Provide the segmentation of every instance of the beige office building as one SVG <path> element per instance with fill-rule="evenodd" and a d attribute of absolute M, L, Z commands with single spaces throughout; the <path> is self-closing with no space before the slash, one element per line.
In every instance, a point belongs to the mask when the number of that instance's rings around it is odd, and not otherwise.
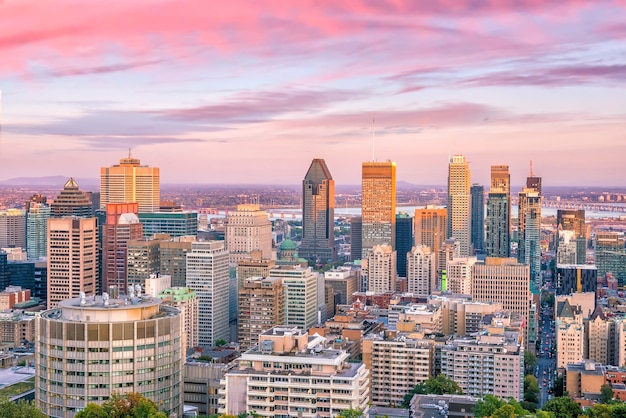
<path fill-rule="evenodd" d="M 331 418 L 348 409 L 359 409 L 367 414 L 369 407 L 369 373 L 363 363 L 349 363 L 349 354 L 345 351 L 324 348 L 325 339 L 320 336 L 309 336 L 307 332 L 295 327 L 279 326 L 264 332 L 259 339 L 259 345 L 247 351 L 239 358 L 238 367 L 226 373 L 220 403 L 219 413 L 236 415 L 252 411 L 262 417 L 288 418 L 292 417 L 313 418 Z"/>
<path fill-rule="evenodd" d="M 467 297 L 460 297 L 434 296 L 429 299 L 427 303 L 441 306 L 442 320 L 442 333 L 446 335 L 457 335 L 461 336 L 473 334 L 481 330 L 481 322 L 486 315 L 493 314 L 502 311 L 502 304 L 498 302 L 480 302 L 472 301 Z"/>
<path fill-rule="evenodd" d="M 66 218 L 49 218 L 48 223 L 48 233 L 47 246 L 48 250 L 47 269 L 48 273 L 47 286 L 47 308 L 54 308 L 62 300 L 78 297 L 80 292 L 84 292 L 89 295 L 95 294 L 97 288 L 98 274 L 98 231 L 96 218 L 64 217 Z"/>
<path fill-rule="evenodd" d="M 262 259 L 262 253 L 259 249 L 251 252 L 251 258 L 240 260 L 237 264 L 237 269 L 238 289 L 242 288 L 244 281 L 249 278 L 254 277 L 268 277 L 270 270 L 276 266 L 276 260 Z"/>
<path fill-rule="evenodd" d="M 285 295 L 284 322 L 286 325 L 295 326 L 302 330 L 306 330 L 310 327 L 317 323 L 318 308 L 320 307 L 318 296 L 318 275 L 309 268 L 305 268 L 287 265 L 288 266 L 278 266 L 270 271 L 270 277 L 275 278 L 282 279 Z"/>
<path fill-rule="evenodd" d="M 567 299 L 563 302 L 557 302 L 556 313 L 555 311 L 556 321 L 556 359 L 558 368 L 564 368 L 571 363 L 579 363 L 583 361 L 584 353 L 585 332 L 584 328 L 582 311 L 581 306 L 571 305 Z"/>
<path fill-rule="evenodd" d="M 285 294 L 282 279 L 274 278 L 253 277 L 245 279 L 242 286 L 239 290 L 238 297 L 238 340 L 241 352 L 247 350 L 258 344 L 259 335 L 269 329 L 284 323 L 285 317 L 284 311 L 285 307 Z"/>
<path fill-rule="evenodd" d="M 424 297 L 431 295 L 436 288 L 436 257 L 430 247 L 422 245 L 415 245 L 407 255 L 407 291 L 412 294 Z"/>
<path fill-rule="evenodd" d="M 162 300 L 164 304 L 179 309 L 183 318 L 184 344 L 184 348 L 183 353 L 187 354 L 187 349 L 196 347 L 198 346 L 199 308 L 198 299 L 195 292 L 188 288 L 184 287 L 170 287 L 158 293 L 157 297 Z"/>
<path fill-rule="evenodd" d="M 395 248 L 396 206 L 396 164 L 390 161 L 385 162 L 363 162 L 362 167 L 362 258 L 366 258 L 368 253 L 377 245 L 389 245 Z"/>
<path fill-rule="evenodd" d="M 129 157 L 120 159 L 120 164 L 114 165 L 110 167 L 102 167 L 100 170 L 100 204 L 102 209 L 109 203 L 127 203 L 134 202 L 138 203 L 139 212 L 143 213 L 148 212 L 158 212 L 160 209 L 160 169 L 156 167 L 142 166 L 139 159 L 133 158 L 129 154 Z"/>
<path fill-rule="evenodd" d="M 358 287 L 359 277 L 357 272 L 348 267 L 343 267 L 341 266 L 335 269 L 329 270 L 324 273 L 324 282 L 326 286 L 331 286 L 333 291 L 339 293 L 340 299 L 338 303 L 344 305 L 351 304 L 353 300 L 353 294 L 358 291 Z"/>
<path fill-rule="evenodd" d="M 396 260 L 397 254 L 391 245 L 377 245 L 372 248 L 367 257 L 367 263 L 363 267 L 362 274 L 365 275 L 367 284 L 367 291 L 377 293 L 394 292 L 396 288 L 397 275 L 396 270 Z"/>
<path fill-rule="evenodd" d="M 225 231 L 225 235 L 226 247 L 229 252 L 229 262 L 234 263 L 251 258 L 251 252 L 255 250 L 261 250 L 263 260 L 275 258 L 272 252 L 272 225 L 265 210 L 261 210 L 259 204 L 242 204 L 237 206 L 237 210 L 228 213 Z"/>
<path fill-rule="evenodd" d="M 434 374 L 435 348 L 434 342 L 422 339 L 416 334 L 400 333 L 393 338 L 384 338 L 379 334 L 369 334 L 363 338 L 363 361 L 370 372 L 371 382 L 371 404 L 378 406 L 387 406 L 398 407 L 402 404 L 404 395 L 411 390 L 418 384 L 425 381 Z"/>
<path fill-rule="evenodd" d="M 37 340 L 35 347 L 37 362 L 35 385 L 35 401 L 37 406 L 48 417 L 72 418 L 90 402 L 100 404 L 109 399 L 112 393 L 136 392 L 155 402 L 168 415 L 172 413 L 182 416 L 183 408 L 182 384 L 183 350 L 183 332 L 182 317 L 178 309 L 162 305 L 161 300 L 133 295 L 129 299 L 109 299 L 101 297 L 75 298 L 60 302 L 57 308 L 45 311 L 36 318 Z"/>
<path fill-rule="evenodd" d="M 9 210 L 0 211 L 0 248 L 21 248 L 26 249 L 26 211 L 19 209 L 7 209 Z"/>
<path fill-rule="evenodd" d="M 471 184 L 469 164 L 464 156 L 460 155 L 454 155 L 450 160 L 449 164 L 447 218 L 448 222 L 447 233 L 447 237 L 459 239 L 461 256 L 464 257 L 471 255 L 471 207 L 470 188 Z"/>
<path fill-rule="evenodd" d="M 472 268 L 477 262 L 477 257 L 469 257 L 467 258 L 457 258 L 452 260 L 447 263 L 447 286 L 446 290 L 454 294 L 472 295 Z"/>
<path fill-rule="evenodd" d="M 423 208 L 419 208 L 415 210 L 414 227 L 414 233 L 415 245 L 421 245 L 430 247 L 433 252 L 437 254 L 447 237 L 447 212 L 446 208 L 438 208 L 432 205 L 429 205 Z"/>

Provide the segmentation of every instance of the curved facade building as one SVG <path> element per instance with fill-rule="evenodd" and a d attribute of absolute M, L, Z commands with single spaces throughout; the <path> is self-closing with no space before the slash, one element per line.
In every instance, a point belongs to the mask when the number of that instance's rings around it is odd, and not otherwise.
<path fill-rule="evenodd" d="M 161 304 L 159 299 L 148 297 L 134 297 L 106 300 L 101 296 L 71 299 L 60 302 L 57 308 L 46 311 L 37 317 L 36 327 L 37 339 L 36 350 L 37 368 L 35 392 L 37 406 L 47 415 L 53 417 L 71 418 L 89 403 L 101 403 L 109 398 L 112 393 L 137 392 L 157 403 L 160 410 L 168 414 L 175 413 L 182 417 L 183 407 L 182 385 L 183 345 L 183 333 L 182 316 L 178 309 Z"/>

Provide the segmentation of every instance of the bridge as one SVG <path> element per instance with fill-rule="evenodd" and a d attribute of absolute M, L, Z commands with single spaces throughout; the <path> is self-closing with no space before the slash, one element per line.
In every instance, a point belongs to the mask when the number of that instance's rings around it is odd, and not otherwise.
<path fill-rule="evenodd" d="M 593 212 L 605 212 L 626 213 L 626 204 L 610 204 L 597 202 L 565 201 L 559 201 L 547 200 L 543 199 L 543 207 L 550 208 L 573 210 L 583 210 Z"/>

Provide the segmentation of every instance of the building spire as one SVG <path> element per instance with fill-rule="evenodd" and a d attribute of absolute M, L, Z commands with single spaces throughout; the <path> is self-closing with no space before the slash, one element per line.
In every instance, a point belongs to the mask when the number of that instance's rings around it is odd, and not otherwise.
<path fill-rule="evenodd" d="M 129 146 L 128 151 L 128 157 L 130 160 L 131 156 L 131 149 Z"/>

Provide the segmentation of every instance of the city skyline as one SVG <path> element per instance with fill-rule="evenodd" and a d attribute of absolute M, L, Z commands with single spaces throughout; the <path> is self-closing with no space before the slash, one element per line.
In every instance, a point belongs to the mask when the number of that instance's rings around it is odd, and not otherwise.
<path fill-rule="evenodd" d="M 302 170 L 313 158 L 325 158 L 337 184 L 359 184 L 361 162 L 390 160 L 398 163 L 397 179 L 415 184 L 445 184 L 447 159 L 452 153 L 468 156 L 475 183 L 488 184 L 490 165 L 509 164 L 513 186 L 528 175 L 528 160 L 534 160 L 534 171 L 550 185 L 617 186 L 626 173 L 620 157 L 626 151 L 625 120 L 626 97 L 617 93 L 626 80 L 626 68 L 623 64 L 626 8 L 623 1 L 516 2 L 514 6 L 491 2 L 346 2 L 285 4 L 279 1 L 247 2 L 233 1 L 216 9 L 197 2 L 108 2 L 92 5 L 67 0 L 52 3 L 6 0 L 2 5 L 0 44 L 6 53 L 2 69 L 0 179 L 61 175 L 96 179 L 98 168 L 113 165 L 129 151 L 147 165 L 161 167 L 163 184 L 297 184 Z"/>

